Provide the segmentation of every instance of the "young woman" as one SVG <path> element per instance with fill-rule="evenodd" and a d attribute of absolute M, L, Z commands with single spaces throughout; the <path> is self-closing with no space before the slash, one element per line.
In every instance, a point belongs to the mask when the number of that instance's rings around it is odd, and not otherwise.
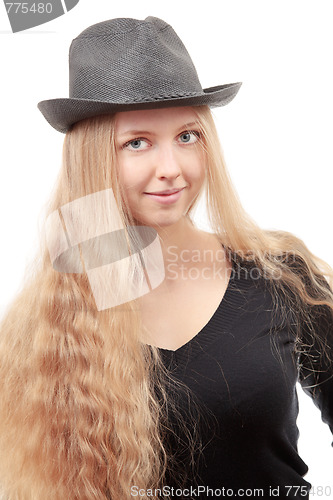
<path fill-rule="evenodd" d="M 44 101 L 38 105 L 50 124 L 65 135 L 62 167 L 49 207 L 39 255 L 19 294 L 7 310 L 1 324 L 0 367 L 0 479 L 7 499 L 59 499 L 198 498 L 245 496 L 308 498 L 311 485 L 303 478 L 308 469 L 297 452 L 297 396 L 294 388 L 298 379 L 322 411 L 323 420 L 333 429 L 333 373 L 329 352 L 333 344 L 332 269 L 289 232 L 261 230 L 242 208 L 225 167 L 210 107 L 226 105 L 236 94 L 241 84 L 229 84 L 202 90 L 189 54 L 171 27 L 161 20 L 151 17 L 144 20 L 116 19 L 89 27 L 73 41 L 70 51 L 70 98 Z M 212 233 L 197 229 L 191 217 L 201 195 L 205 195 Z"/>

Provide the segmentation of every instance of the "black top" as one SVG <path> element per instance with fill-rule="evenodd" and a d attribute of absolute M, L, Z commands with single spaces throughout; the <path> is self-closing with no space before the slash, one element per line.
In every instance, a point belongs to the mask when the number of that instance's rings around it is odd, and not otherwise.
<path fill-rule="evenodd" d="M 215 498 L 238 497 L 306 499 L 311 486 L 303 477 L 309 469 L 297 453 L 298 430 L 296 423 L 298 404 L 295 382 L 300 381 L 303 388 L 312 398 L 321 411 L 323 421 L 328 424 L 333 433 L 333 370 L 324 358 L 319 358 L 316 343 L 311 347 L 303 348 L 302 354 L 296 353 L 296 329 L 292 314 L 287 315 L 287 320 L 283 319 L 281 308 L 274 311 L 272 296 L 267 285 L 267 280 L 247 264 L 242 266 L 234 261 L 232 271 L 226 292 L 213 316 L 197 335 L 184 345 L 175 351 L 160 349 L 163 360 L 175 379 L 182 381 L 192 391 L 193 397 L 188 398 L 185 392 L 180 392 L 177 401 L 177 407 L 188 423 L 190 411 L 196 424 L 190 423 L 191 429 L 197 428 L 202 440 L 202 448 L 194 456 L 196 480 L 193 476 L 182 487 L 184 493 L 172 491 L 177 485 L 175 481 L 178 469 L 167 475 L 167 498 Z M 178 424 L 179 419 L 170 413 L 171 432 L 166 433 L 166 444 L 177 460 L 185 464 L 187 472 L 191 471 L 186 437 Z M 322 314 L 317 321 L 318 332 L 327 337 L 327 341 L 333 348 L 333 327 Z M 321 359 L 320 373 L 314 374 L 310 367 L 317 366 Z M 193 400 L 197 403 L 201 413 L 197 416 Z M 170 389 L 170 397 L 175 397 L 175 391 Z M 317 388 L 310 387 L 316 379 Z M 310 339 L 305 335 L 307 345 Z"/>

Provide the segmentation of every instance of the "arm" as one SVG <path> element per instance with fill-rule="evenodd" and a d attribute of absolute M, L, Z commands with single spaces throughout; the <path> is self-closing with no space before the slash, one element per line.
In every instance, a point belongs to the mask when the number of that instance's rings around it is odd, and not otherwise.
<path fill-rule="evenodd" d="M 299 380 L 304 392 L 312 398 L 315 404 L 321 412 L 322 420 L 329 425 L 330 429 L 333 435 L 333 311 L 327 306 L 317 306 L 312 308 L 312 323 L 314 335 L 310 332 L 310 328 L 307 324 L 302 330 L 302 345 L 300 346 L 299 363 Z"/>

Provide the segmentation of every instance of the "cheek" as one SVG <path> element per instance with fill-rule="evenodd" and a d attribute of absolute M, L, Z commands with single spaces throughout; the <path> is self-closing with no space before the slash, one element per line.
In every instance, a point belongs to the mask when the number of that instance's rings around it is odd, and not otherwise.
<path fill-rule="evenodd" d="M 204 181 L 206 174 L 206 165 L 205 158 L 203 154 L 196 154 L 192 159 L 192 161 L 188 163 L 189 167 L 187 171 L 188 180 L 193 183 L 201 183 Z"/>
<path fill-rule="evenodd" d="M 146 181 L 147 173 L 137 164 L 133 164 L 133 162 L 121 162 L 118 167 L 119 177 L 119 181 L 124 190 L 130 195 L 135 192 L 139 191 L 144 188 Z"/>

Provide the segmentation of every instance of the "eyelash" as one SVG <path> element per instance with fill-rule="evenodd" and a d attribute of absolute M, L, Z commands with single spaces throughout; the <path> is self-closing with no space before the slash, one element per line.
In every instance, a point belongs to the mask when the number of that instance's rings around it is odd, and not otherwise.
<path fill-rule="evenodd" d="M 180 137 L 186 134 L 193 134 L 197 136 L 198 140 L 202 139 L 201 138 L 201 134 L 199 131 L 193 130 L 186 130 L 182 132 L 177 136 Z M 133 142 L 136 141 L 146 141 L 146 139 L 142 137 L 136 137 L 126 142 L 122 147 L 123 150 Z M 186 144 L 188 143 L 184 143 L 182 144 Z M 194 143 L 189 143 L 192 144 Z"/>

